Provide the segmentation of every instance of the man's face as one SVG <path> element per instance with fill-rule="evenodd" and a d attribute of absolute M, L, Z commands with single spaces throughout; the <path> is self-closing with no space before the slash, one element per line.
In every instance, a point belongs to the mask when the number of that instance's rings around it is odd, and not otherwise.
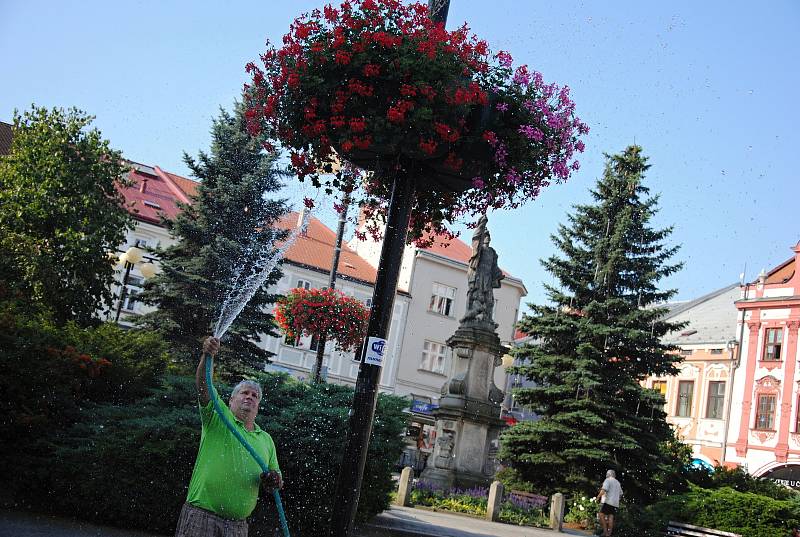
<path fill-rule="evenodd" d="M 230 408 L 234 415 L 240 420 L 244 422 L 250 419 L 254 419 L 258 411 L 259 398 L 258 393 L 255 389 L 250 386 L 245 385 L 236 393 L 230 398 Z"/>

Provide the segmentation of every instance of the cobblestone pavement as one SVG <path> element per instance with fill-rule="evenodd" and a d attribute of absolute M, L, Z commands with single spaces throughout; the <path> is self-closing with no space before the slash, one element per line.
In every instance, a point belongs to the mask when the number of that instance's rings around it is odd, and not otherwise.
<path fill-rule="evenodd" d="M 392 506 L 390 510 L 380 514 L 367 524 L 356 531 L 357 537 L 555 537 L 562 535 L 587 536 L 591 534 L 574 530 L 566 530 L 560 534 L 551 530 L 503 524 L 461 515 L 404 507 Z"/>
<path fill-rule="evenodd" d="M 391 509 L 375 517 L 369 524 L 357 529 L 356 537 L 556 537 L 560 535 L 587 536 L 589 533 L 567 530 L 561 534 L 545 529 L 530 528 L 490 522 L 478 518 L 412 508 L 392 506 Z M 32 513 L 0 510 L 0 537 L 165 537 L 161 535 L 102 526 L 75 520 Z"/>

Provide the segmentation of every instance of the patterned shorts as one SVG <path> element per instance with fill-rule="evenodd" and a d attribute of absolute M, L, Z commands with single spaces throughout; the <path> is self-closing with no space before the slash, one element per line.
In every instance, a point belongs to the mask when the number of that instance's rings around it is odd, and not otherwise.
<path fill-rule="evenodd" d="M 185 503 L 182 508 L 176 531 L 175 537 L 247 537 L 248 533 L 248 526 L 246 520 L 229 520 L 218 516 L 210 512 Z"/>

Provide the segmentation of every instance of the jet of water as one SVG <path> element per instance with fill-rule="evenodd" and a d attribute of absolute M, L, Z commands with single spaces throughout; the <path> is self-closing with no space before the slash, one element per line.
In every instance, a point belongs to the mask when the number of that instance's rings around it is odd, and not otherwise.
<path fill-rule="evenodd" d="M 306 209 L 299 227 L 294 228 L 287 239 L 276 251 L 272 250 L 272 242 L 264 244 L 259 252 L 255 264 L 263 267 L 243 279 L 242 284 L 239 283 L 247 256 L 244 256 L 234 273 L 232 288 L 222 306 L 219 317 L 214 327 L 213 336 L 219 339 L 227 332 L 233 322 L 268 277 L 277 264 L 281 260 L 300 234 L 306 231 L 311 214 L 311 210 Z"/>

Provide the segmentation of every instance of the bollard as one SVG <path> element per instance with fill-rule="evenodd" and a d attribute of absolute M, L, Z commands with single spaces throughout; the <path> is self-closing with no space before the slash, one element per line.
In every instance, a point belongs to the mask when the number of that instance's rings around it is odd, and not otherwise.
<path fill-rule="evenodd" d="M 408 466 L 403 468 L 400 478 L 398 490 L 395 502 L 396 505 L 401 506 L 407 506 L 410 494 L 413 475 L 413 469 Z"/>
<path fill-rule="evenodd" d="M 561 493 L 556 493 L 551 497 L 550 514 L 550 528 L 555 531 L 560 532 L 562 531 L 562 527 L 564 515 L 565 501 L 564 495 Z"/>
<path fill-rule="evenodd" d="M 494 481 L 490 487 L 487 505 L 487 509 L 486 518 L 491 521 L 496 521 L 498 518 L 500 513 L 504 490 L 503 484 L 499 481 Z"/>

